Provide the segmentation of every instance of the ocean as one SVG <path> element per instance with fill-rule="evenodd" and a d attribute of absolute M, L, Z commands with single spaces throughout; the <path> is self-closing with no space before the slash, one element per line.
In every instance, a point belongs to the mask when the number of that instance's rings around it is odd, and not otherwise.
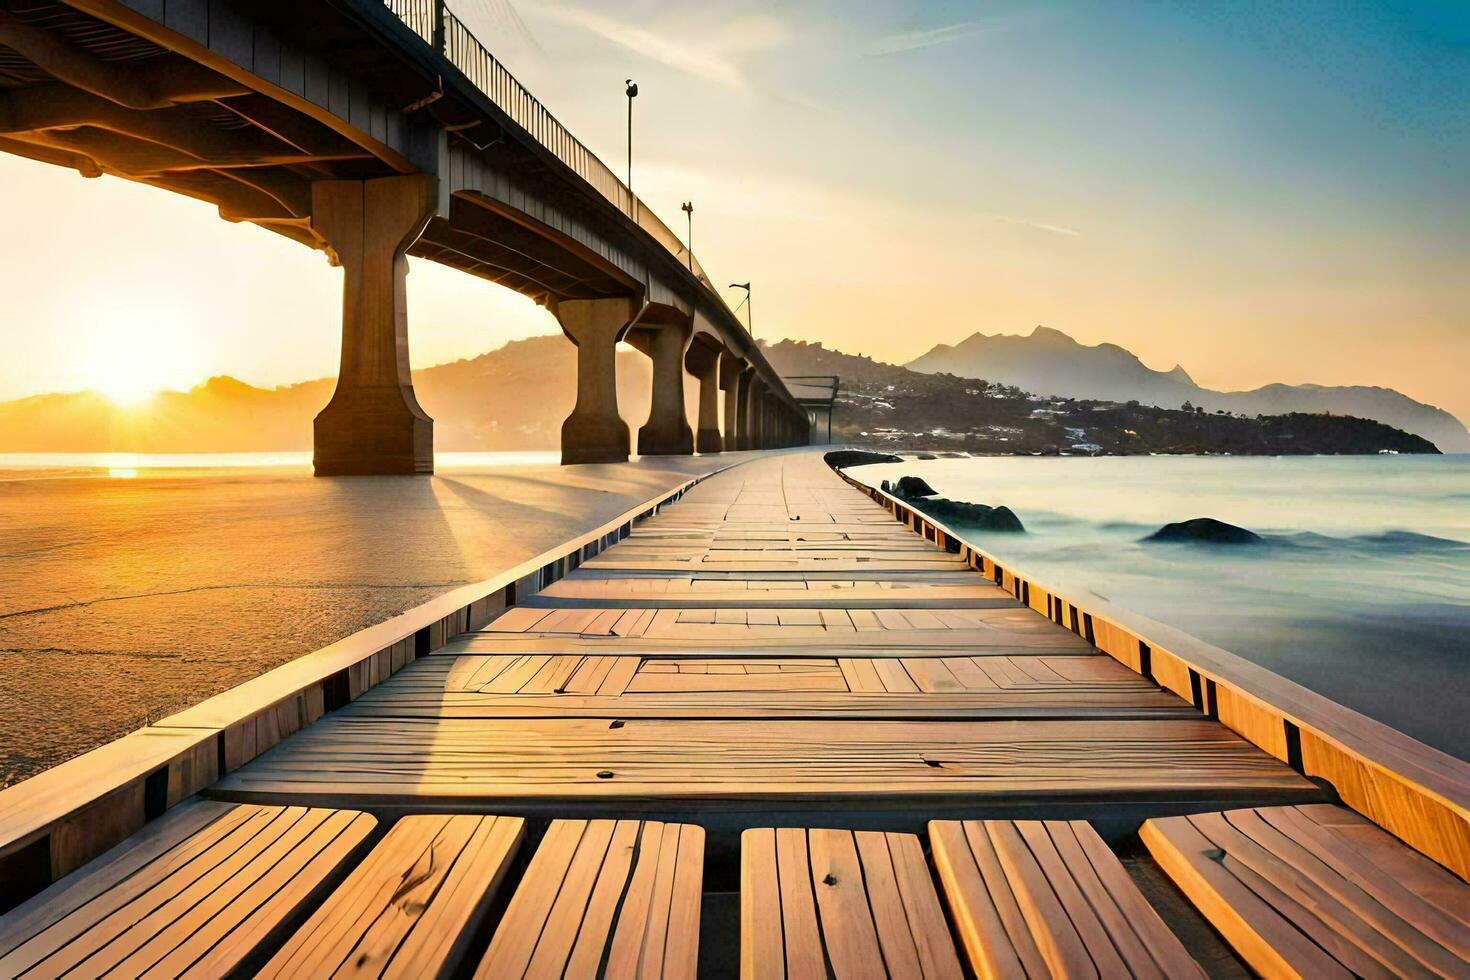
<path fill-rule="evenodd" d="M 1461 759 L 1470 756 L 1470 455 L 1402 456 L 1356 457 L 987 457 L 916 460 L 852 468 L 849 474 L 872 485 L 908 474 L 923 477 L 942 497 L 1011 508 L 1026 526 L 1025 534 L 993 533 L 955 524 L 954 530 L 1007 565 L 1065 591 L 1079 587 L 1240 655 Z M 1164 524 L 1207 516 L 1250 529 L 1266 539 L 1261 545 L 1160 544 L 1141 541 Z"/>
<path fill-rule="evenodd" d="M 215 474 L 255 470 L 286 472 L 293 470 L 310 471 L 312 459 L 310 451 L 294 452 L 200 453 L 0 453 L 0 481 L 50 478 L 62 475 L 72 477 L 134 478 L 140 475 L 176 475 L 185 471 L 211 472 Z M 533 452 L 441 452 L 435 454 L 436 467 L 459 469 L 504 466 L 538 465 L 559 462 L 559 451 L 537 451 Z"/>

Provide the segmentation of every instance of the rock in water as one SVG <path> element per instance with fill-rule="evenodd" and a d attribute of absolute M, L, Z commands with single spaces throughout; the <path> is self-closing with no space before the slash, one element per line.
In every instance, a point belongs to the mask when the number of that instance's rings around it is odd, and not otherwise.
<path fill-rule="evenodd" d="M 991 507 L 987 505 L 953 500 L 941 497 L 915 499 L 912 503 L 922 511 L 945 523 L 962 523 L 985 531 L 1023 533 L 1025 529 L 1018 517 L 1006 506 Z"/>
<path fill-rule="evenodd" d="M 1197 518 L 1186 521 L 1167 524 L 1158 531 L 1142 540 L 1161 542 L 1201 542 L 1215 544 L 1252 544 L 1261 543 L 1263 539 L 1252 531 L 1211 518 Z"/>
<path fill-rule="evenodd" d="M 906 475 L 899 479 L 893 491 L 896 495 L 907 498 L 926 497 L 937 496 L 937 492 L 923 479 L 919 477 Z"/>
<path fill-rule="evenodd" d="M 1006 506 L 1002 505 L 994 508 L 989 516 L 986 528 L 994 531 L 1017 532 L 1024 532 L 1025 528 L 1015 513 Z"/>
<path fill-rule="evenodd" d="M 835 468 L 840 468 L 877 463 L 886 463 L 903 462 L 902 458 L 895 455 L 861 450 L 835 450 L 825 454 L 824 459 L 827 464 Z"/>

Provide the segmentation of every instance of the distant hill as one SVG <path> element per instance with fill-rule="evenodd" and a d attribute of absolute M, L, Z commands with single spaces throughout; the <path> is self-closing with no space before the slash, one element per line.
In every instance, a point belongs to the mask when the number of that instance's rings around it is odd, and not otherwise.
<path fill-rule="evenodd" d="M 1287 413 L 1262 417 L 1234 415 L 1192 406 L 1189 410 L 1117 402 L 1113 400 L 1033 395 L 1013 385 L 942 374 L 926 374 L 811 344 L 787 340 L 764 348 L 767 359 L 782 376 L 836 374 L 842 380 L 833 420 L 834 441 L 877 447 L 1017 454 L 1063 454 L 1224 453 L 1247 455 L 1435 453 L 1432 442 L 1377 421 L 1340 415 Z"/>
<path fill-rule="evenodd" d="M 1131 453 L 1152 452 L 1319 453 L 1434 452 L 1430 443 L 1379 423 L 1355 418 L 1284 414 L 1263 420 L 1079 399 L 1038 397 L 1014 386 L 940 374 L 927 374 L 810 344 L 784 341 L 764 347 L 768 360 L 781 375 L 838 374 L 843 381 L 834 434 L 843 440 L 873 445 L 939 447 L 999 453 Z M 45 395 L 0 404 L 0 452 L 228 452 L 310 450 L 313 417 L 330 398 L 334 381 L 322 379 L 271 389 L 259 389 L 229 377 L 217 377 L 186 392 L 163 392 L 142 407 L 123 407 L 91 392 Z M 435 420 L 435 448 L 450 451 L 520 451 L 558 448 L 560 427 L 575 401 L 575 349 L 564 338 L 549 336 L 514 342 L 483 355 L 413 372 L 419 402 Z M 645 356 L 628 349 L 619 353 L 619 408 L 633 431 L 647 417 L 651 373 Z M 686 407 L 692 425 L 696 416 L 697 386 L 686 376 Z"/>
<path fill-rule="evenodd" d="M 335 382 L 325 378 L 272 389 L 257 388 L 230 377 L 216 377 L 186 392 L 163 392 L 142 406 L 126 408 L 92 392 L 41 395 L 0 404 L 0 452 L 234 452 L 310 450 L 312 443 L 312 420 L 329 399 Z M 414 385 L 419 401 L 435 421 L 436 449 L 452 451 L 526 451 L 558 448 L 560 427 L 575 402 L 575 348 L 561 336 L 545 336 L 514 342 L 481 356 L 414 371 Z M 631 350 L 619 352 L 619 404 L 633 431 L 648 417 L 650 374 L 648 358 Z M 685 400 L 693 399 L 692 379 Z"/>
<path fill-rule="evenodd" d="M 1061 331 L 1039 326 L 1028 336 L 976 333 L 955 346 L 939 345 L 906 366 L 921 373 L 944 373 L 1013 385 L 1036 393 L 1122 402 L 1133 401 L 1174 409 L 1187 401 L 1212 413 L 1218 409 L 1252 416 L 1292 413 L 1329 413 L 1374 419 L 1432 441 L 1444 452 L 1470 452 L 1470 432 L 1453 414 L 1412 399 L 1392 389 L 1378 387 L 1271 384 L 1251 391 L 1223 392 L 1200 387 L 1180 365 L 1165 373 L 1148 368 L 1131 351 L 1113 344 L 1083 345 Z"/>

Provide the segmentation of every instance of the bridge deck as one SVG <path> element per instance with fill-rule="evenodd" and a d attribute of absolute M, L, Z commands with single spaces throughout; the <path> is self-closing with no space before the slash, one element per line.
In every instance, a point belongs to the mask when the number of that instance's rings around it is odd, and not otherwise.
<path fill-rule="evenodd" d="M 1134 807 L 1140 816 L 1220 802 L 1296 802 L 1321 798 L 1316 785 L 1051 621 L 1031 611 L 842 483 L 814 454 L 758 460 L 712 479 L 546 590 L 415 664 L 216 784 L 217 796 L 255 802 L 332 800 L 333 805 L 378 807 L 473 806 L 555 815 L 566 811 L 702 811 L 749 826 L 737 813 L 797 812 L 855 805 L 924 818 L 923 808 L 980 812 L 998 806 Z"/>

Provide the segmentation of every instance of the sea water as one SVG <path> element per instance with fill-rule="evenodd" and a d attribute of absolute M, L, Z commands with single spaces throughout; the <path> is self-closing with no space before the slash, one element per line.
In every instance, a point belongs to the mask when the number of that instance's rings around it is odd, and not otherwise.
<path fill-rule="evenodd" d="M 909 461 L 852 468 L 851 475 L 873 485 L 909 474 L 923 477 L 942 497 L 1012 508 L 1027 528 L 1024 534 L 992 533 L 956 524 L 952 529 L 1003 563 L 1065 592 L 1078 587 L 1222 647 L 1462 759 L 1470 758 L 1470 455 L 1399 457 L 984 457 Z M 1260 545 L 1167 544 L 1142 541 L 1164 524 L 1207 516 L 1252 530 L 1265 539 Z"/>

